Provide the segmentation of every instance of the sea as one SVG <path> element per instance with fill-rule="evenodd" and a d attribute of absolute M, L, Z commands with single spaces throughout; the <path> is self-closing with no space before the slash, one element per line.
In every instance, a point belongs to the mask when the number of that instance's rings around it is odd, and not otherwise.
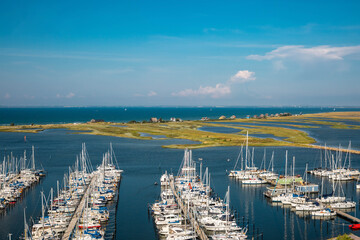
<path fill-rule="evenodd" d="M 295 114 L 317 113 L 339 111 L 359 111 L 360 108 L 338 107 L 249 107 L 217 107 L 212 107 L 40 107 L 25 107 L 12 108 L 0 107 L 0 124 L 4 125 L 12 123 L 17 124 L 30 124 L 34 123 L 39 124 L 62 123 L 87 122 L 93 119 L 100 119 L 111 122 L 147 121 L 153 117 L 160 118 L 167 120 L 173 117 L 185 120 L 198 120 L 205 116 L 211 119 L 217 119 L 223 115 L 227 117 L 234 115 L 239 118 L 244 118 L 249 115 L 250 116 L 264 114 L 288 113 Z"/>
<path fill-rule="evenodd" d="M 111 142 L 120 168 L 124 170 L 119 190 L 119 200 L 108 228 L 113 231 L 114 239 L 157 239 L 153 221 L 148 209 L 149 205 L 159 199 L 160 186 L 155 184 L 165 171 L 176 174 L 183 159 L 183 150 L 163 148 L 164 145 L 177 144 L 192 144 L 190 140 L 174 139 L 165 139 L 143 140 L 81 134 L 75 134 L 71 131 L 63 129 L 52 129 L 36 133 L 25 133 L 28 141 L 24 142 L 24 133 L 16 133 L 0 132 L 0 160 L 11 154 L 16 157 L 23 156 L 25 150 L 30 155 L 32 145 L 35 147 L 35 157 L 37 166 L 46 170 L 47 176 L 38 184 L 27 190 L 15 205 L 0 213 L 0 239 L 8 239 L 10 233 L 13 240 L 21 238 L 24 227 L 23 220 L 24 208 L 29 224 L 41 216 L 41 192 L 48 196 L 51 188 L 55 188 L 58 180 L 62 182 L 63 176 L 74 163 L 81 150 L 81 144 L 85 143 L 93 166 L 99 165 Z M 308 215 L 300 215 L 289 208 L 273 205 L 262 195 L 267 186 L 245 186 L 227 176 L 227 172 L 233 169 L 240 150 L 239 147 L 214 147 L 193 150 L 193 159 L 197 162 L 197 166 L 202 163 L 204 170 L 207 166 L 211 175 L 211 183 L 215 193 L 223 199 L 228 186 L 230 186 L 230 205 L 237 218 L 238 224 L 248 228 L 249 239 L 322 239 L 326 239 L 350 232 L 348 222 L 338 217 L 332 220 L 317 220 Z M 334 111 L 333 108 L 224 108 L 217 107 L 197 108 L 131 108 L 97 108 L 0 108 L 0 124 L 53 123 L 85 122 L 91 119 L 103 119 L 107 121 L 122 122 L 147 120 L 151 117 L 197 119 L 202 117 L 217 118 L 221 115 L 229 116 L 233 115 L 240 116 L 289 112 L 294 114 L 324 112 Z M 285 152 L 288 151 L 290 167 L 295 156 L 295 173 L 305 177 L 305 166 L 310 169 L 320 166 L 320 150 L 289 147 L 255 147 L 254 161 L 257 166 L 261 165 L 265 149 L 268 162 L 273 151 L 275 165 L 274 170 L 281 174 L 285 173 Z M 320 133 L 316 132 L 317 140 L 321 142 L 333 141 L 335 146 L 340 142 L 346 146 L 349 138 L 353 138 L 352 147 L 359 148 L 360 134 L 346 129 L 337 129 L 331 132 L 326 128 Z M 360 204 L 360 191 L 356 191 L 356 181 L 341 183 L 344 195 Z M 352 154 L 351 160 L 353 168 L 360 169 L 360 155 Z M 332 192 L 332 183 L 324 179 L 324 193 Z M 320 184 L 322 179 L 308 174 L 308 181 Z M 359 216 L 359 205 L 348 214 Z M 359 109 L 350 108 L 335 109 L 335 111 L 358 111 Z M 205 131 L 217 131 L 212 128 Z"/>

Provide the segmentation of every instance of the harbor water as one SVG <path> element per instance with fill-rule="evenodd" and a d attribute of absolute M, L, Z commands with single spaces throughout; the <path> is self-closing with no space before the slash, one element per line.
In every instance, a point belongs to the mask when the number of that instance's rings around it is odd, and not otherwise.
<path fill-rule="evenodd" d="M 172 172 L 176 174 L 183 157 L 183 150 L 162 148 L 162 145 L 178 143 L 192 143 L 186 140 L 141 140 L 77 134 L 66 130 L 48 130 L 35 134 L 26 134 L 28 142 L 24 142 L 24 133 L 0 133 L 0 141 L 1 157 L 12 152 L 16 156 L 22 155 L 24 150 L 30 151 L 32 145 L 35 145 L 35 156 L 37 163 L 47 171 L 47 176 L 38 184 L 27 190 L 21 199 L 12 207 L 5 210 L 0 216 L 0 239 L 6 239 L 10 232 L 13 239 L 18 239 L 23 231 L 23 211 L 25 207 L 28 218 L 37 219 L 41 214 L 40 190 L 48 194 L 51 187 L 56 187 L 56 181 L 62 179 L 64 174 L 73 163 L 81 148 L 81 143 L 85 142 L 93 165 L 99 165 L 102 159 L 102 155 L 108 148 L 111 141 L 120 167 L 124 171 L 119 192 L 119 197 L 113 229 L 116 233 L 116 239 L 155 239 L 156 235 L 151 217 L 148 213 L 148 204 L 153 202 L 159 197 L 160 185 L 154 185 L 165 171 Z M 233 169 L 240 147 L 219 147 L 193 150 L 193 159 L 199 161 L 200 157 L 204 167 L 208 167 L 211 174 L 211 184 L 217 194 L 223 198 L 229 184 L 231 191 L 231 207 L 237 214 L 239 225 L 249 226 L 249 235 L 264 239 L 326 239 L 344 233 L 350 232 L 347 222 L 339 218 L 332 220 L 316 220 L 308 216 L 300 216 L 288 209 L 280 206 L 272 206 L 263 195 L 266 186 L 244 186 L 239 182 L 227 176 L 226 171 Z M 266 148 L 269 162 L 271 156 L 271 152 L 275 150 L 275 170 L 284 175 L 285 151 L 289 150 L 289 157 L 296 156 L 296 162 L 295 173 L 303 176 L 306 162 L 310 168 L 319 164 L 320 152 L 314 149 L 271 147 Z M 346 196 L 359 203 L 360 192 L 356 192 L 355 186 L 356 182 L 341 183 Z M 255 164 L 259 167 L 262 160 L 264 148 L 255 148 Z M 360 155 L 352 155 L 352 167 L 360 169 Z M 320 184 L 322 179 L 308 175 L 309 181 Z M 330 193 L 332 184 L 325 179 L 326 187 L 324 191 Z M 358 215 L 358 207 L 349 214 Z"/>

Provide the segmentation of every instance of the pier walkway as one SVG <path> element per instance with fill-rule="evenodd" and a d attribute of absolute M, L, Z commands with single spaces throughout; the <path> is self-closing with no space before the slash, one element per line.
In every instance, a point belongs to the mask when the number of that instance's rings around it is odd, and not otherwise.
<path fill-rule="evenodd" d="M 66 230 L 61 239 L 63 240 L 67 240 L 70 239 L 71 234 L 77 223 L 82 214 L 82 211 L 85 204 L 86 198 L 91 188 L 89 187 L 94 184 L 97 178 L 96 174 L 95 176 L 92 177 L 91 182 L 87 185 L 85 193 L 82 198 L 79 204 L 76 209 L 75 213 L 74 213 L 68 226 Z"/>
<path fill-rule="evenodd" d="M 172 177 L 170 180 L 170 187 L 173 192 L 176 199 L 184 215 L 188 217 L 191 223 L 193 223 L 195 229 L 198 236 L 201 240 L 209 240 L 209 239 L 203 230 L 199 225 L 195 218 L 192 215 L 192 214 L 187 215 L 186 207 L 184 205 L 180 197 L 176 191 L 175 189 L 174 180 Z"/>
<path fill-rule="evenodd" d="M 360 223 L 360 219 L 346 213 L 339 210 L 334 210 L 337 214 L 339 216 L 344 219 L 349 221 L 353 223 Z"/>
<path fill-rule="evenodd" d="M 20 178 L 20 174 L 21 173 L 17 174 L 12 178 L 7 181 L 6 180 L 6 184 L 10 185 L 12 183 L 16 180 Z"/>

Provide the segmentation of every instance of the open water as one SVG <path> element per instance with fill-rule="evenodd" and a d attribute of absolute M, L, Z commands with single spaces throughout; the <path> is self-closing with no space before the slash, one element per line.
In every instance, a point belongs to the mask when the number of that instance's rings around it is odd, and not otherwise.
<path fill-rule="evenodd" d="M 62 181 L 63 175 L 74 162 L 77 154 L 81 151 L 81 143 L 85 142 L 93 165 L 99 165 L 103 154 L 108 148 L 111 141 L 120 166 L 124 171 L 120 187 L 116 219 L 112 223 L 116 228 L 116 239 L 156 239 L 152 217 L 148 215 L 148 205 L 158 199 L 160 192 L 160 186 L 154 185 L 165 171 L 176 173 L 183 157 L 183 150 L 162 148 L 163 145 L 190 143 L 190 141 L 166 139 L 142 140 L 75 134 L 70 131 L 59 129 L 32 134 L 26 133 L 27 139 L 25 144 L 23 133 L 0 133 L 0 159 L 11 152 L 16 156 L 22 156 L 24 149 L 29 153 L 34 144 L 37 164 L 42 166 L 47 172 L 47 176 L 37 185 L 26 191 L 24 197 L 12 207 L 0 214 L 0 239 L 6 239 L 9 233 L 13 234 L 11 239 L 18 239 L 23 231 L 23 211 L 24 207 L 28 218 L 37 219 L 41 214 L 40 190 L 49 195 L 50 187 L 56 187 L 56 180 Z M 230 185 L 231 197 L 231 206 L 237 213 L 239 225 L 249 226 L 249 235 L 259 239 L 327 239 L 349 231 L 347 222 L 339 218 L 332 220 L 315 220 L 308 216 L 300 216 L 289 209 L 271 205 L 263 195 L 265 186 L 243 186 L 238 182 L 227 177 L 226 171 L 233 169 L 239 151 L 239 147 L 218 147 L 193 150 L 193 156 L 195 160 L 202 158 L 203 168 L 208 167 L 212 178 L 211 183 L 216 193 L 223 198 L 228 185 Z M 275 151 L 275 168 L 280 174 L 284 174 L 285 150 L 289 150 L 289 159 L 296 156 L 295 173 L 303 176 L 306 163 L 312 168 L 319 165 L 320 150 L 311 149 L 274 147 L 266 148 L 268 161 L 270 160 L 271 152 Z M 359 203 L 360 192 L 355 189 L 356 182 L 342 183 L 345 195 Z M 255 148 L 255 164 L 259 167 L 262 160 L 264 148 Z M 360 169 L 360 155 L 352 155 L 352 167 Z M 325 192 L 331 193 L 331 184 L 325 180 Z M 320 178 L 308 176 L 311 182 L 320 183 Z M 332 133 L 323 135 L 324 140 L 331 139 Z M 351 214 L 360 215 L 358 206 Z M 348 132 L 344 130 L 344 138 Z"/>
<path fill-rule="evenodd" d="M 180 118 L 186 120 L 198 120 L 203 117 L 207 117 L 211 119 L 216 119 L 223 115 L 227 117 L 234 115 L 237 117 L 243 117 L 263 114 L 267 113 L 272 114 L 288 112 L 293 114 L 306 113 L 312 113 L 329 112 L 334 111 L 334 108 L 294 107 L 63 107 L 53 108 L 49 107 L 37 108 L 22 108 L 0 108 L 0 124 L 27 124 L 36 123 L 40 124 L 53 123 L 62 123 L 85 122 L 95 119 L 102 119 L 106 121 L 121 122 L 127 122 L 132 120 L 139 121 L 148 120 L 152 117 L 162 118 L 168 120 L 172 117 Z M 335 111 L 359 111 L 360 108 L 336 108 Z"/>

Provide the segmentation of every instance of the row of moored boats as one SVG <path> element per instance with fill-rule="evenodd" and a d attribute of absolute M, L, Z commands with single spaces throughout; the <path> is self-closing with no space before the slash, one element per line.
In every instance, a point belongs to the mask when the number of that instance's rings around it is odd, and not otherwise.
<path fill-rule="evenodd" d="M 44 171 L 40 170 L 36 170 L 35 165 L 34 147 L 32 147 L 31 159 L 27 159 L 26 151 L 24 151 L 24 155 L 18 159 L 14 157 L 12 152 L 10 156 L 5 157 L 1 165 L 0 163 L 0 210 L 5 208 L 10 205 L 14 205 L 21 196 L 26 189 L 39 182 L 41 177 L 45 176 Z"/>
<path fill-rule="evenodd" d="M 69 173 L 64 176 L 64 185 L 60 190 L 58 181 L 57 188 L 57 196 L 53 197 L 54 193 L 53 189 L 51 189 L 49 202 L 42 192 L 42 215 L 38 221 L 30 228 L 25 221 L 25 239 L 39 240 L 52 239 L 61 239 L 66 233 L 70 234 L 68 239 L 83 239 L 87 240 L 94 239 L 104 239 L 105 230 L 104 227 L 109 218 L 109 212 L 106 207 L 106 204 L 113 199 L 116 195 L 120 180 L 122 170 L 117 169 L 114 163 L 116 159 L 111 148 L 103 157 L 102 163 L 97 169 L 93 171 L 84 143 L 81 153 L 77 159 L 73 168 L 69 168 Z"/>
<path fill-rule="evenodd" d="M 242 228 L 238 225 L 234 216 L 230 210 L 230 188 L 226 194 L 224 200 L 214 197 L 210 185 L 210 175 L 207 168 L 202 176 L 202 165 L 200 165 L 200 175 L 197 174 L 196 168 L 196 164 L 192 159 L 191 150 L 185 150 L 184 158 L 178 173 L 175 177 L 166 173 L 161 178 L 161 183 L 162 189 L 161 196 L 161 200 L 151 206 L 154 222 L 161 238 L 170 239 L 194 239 L 197 237 L 204 240 L 203 234 L 212 239 L 231 239 L 235 240 L 246 239 L 247 228 Z"/>

